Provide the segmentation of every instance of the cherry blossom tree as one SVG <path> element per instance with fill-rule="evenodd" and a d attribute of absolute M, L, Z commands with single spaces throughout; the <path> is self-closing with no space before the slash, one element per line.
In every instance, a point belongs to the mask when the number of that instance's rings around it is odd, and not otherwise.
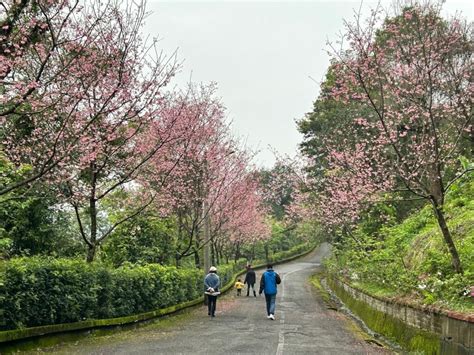
<path fill-rule="evenodd" d="M 310 201 L 311 189 L 314 186 L 313 179 L 306 169 L 309 163 L 299 157 L 295 158 L 277 156 L 277 160 L 274 166 L 270 171 L 260 171 L 260 182 L 262 186 L 262 197 L 266 205 L 271 209 L 271 213 L 275 219 L 284 221 L 288 229 L 294 229 L 296 224 L 303 220 L 308 220 L 314 217 Z"/>
<path fill-rule="evenodd" d="M 183 116 L 183 125 L 185 139 L 176 140 L 166 154 L 155 155 L 151 160 L 146 180 L 147 185 L 159 192 L 156 203 L 164 215 L 173 215 L 177 220 L 180 247 L 176 256 L 177 264 L 182 257 L 194 256 L 196 265 L 201 265 L 200 250 L 210 243 L 215 258 L 231 235 L 240 228 L 239 233 L 246 234 L 242 220 L 245 216 L 244 210 L 248 213 L 254 213 L 253 217 L 247 214 L 246 229 L 250 232 L 251 226 L 258 227 L 260 220 L 256 218 L 256 183 L 250 181 L 250 156 L 246 150 L 239 148 L 238 143 L 231 137 L 228 126 L 225 121 L 224 108 L 215 97 L 215 85 L 205 86 L 193 86 L 184 94 L 180 110 Z M 204 228 L 208 228 L 208 237 L 204 238 Z M 172 172 L 167 174 L 170 166 L 174 166 Z"/>
<path fill-rule="evenodd" d="M 223 121 L 224 115 L 224 109 L 221 103 L 213 97 L 216 85 L 212 84 L 208 86 L 201 86 L 191 85 L 186 92 L 178 94 L 179 99 L 170 107 L 170 111 L 179 111 L 182 118 L 180 125 L 183 139 L 175 140 L 165 154 L 155 155 L 151 160 L 144 179 L 144 183 L 159 194 L 156 203 L 157 207 L 163 215 L 174 215 L 177 220 L 179 239 L 182 243 L 182 248 L 176 256 L 177 262 L 184 256 L 194 255 L 196 259 L 196 264 L 199 264 L 199 248 L 200 232 L 205 216 L 210 208 L 204 206 L 209 189 L 208 175 L 212 162 L 211 158 L 220 152 L 223 147 L 221 143 L 227 138 L 227 128 Z"/>
<path fill-rule="evenodd" d="M 5 194 L 42 177 L 64 160 L 68 153 L 60 150 L 70 141 L 66 137 L 67 131 L 65 122 L 73 120 L 75 98 L 68 95 L 66 87 L 58 88 L 63 78 L 68 76 L 69 67 L 82 59 L 82 49 L 86 49 L 91 42 L 87 38 L 87 30 L 86 26 L 72 30 L 75 15 L 80 13 L 79 1 L 4 1 L 1 9 L 0 44 L 2 48 L 0 55 L 0 75 L 2 94 L 0 98 L 1 146 L 6 156 L 22 171 L 29 170 L 29 174 L 22 174 L 22 179 L 0 187 L 0 194 Z M 77 87 L 70 80 L 71 88 Z"/>
<path fill-rule="evenodd" d="M 250 244 L 265 240 L 270 237 L 270 228 L 267 218 L 268 212 L 263 201 L 260 183 L 258 175 L 255 171 L 249 170 L 250 164 L 240 164 L 240 168 L 234 170 L 232 179 L 227 179 L 227 184 L 213 205 L 211 212 L 211 240 L 213 245 L 214 259 L 218 256 L 222 257 L 223 250 L 230 245 L 235 251 L 235 260 L 240 259 L 240 246 L 247 243 Z M 236 157 L 241 161 L 246 161 L 241 157 Z"/>
<path fill-rule="evenodd" d="M 150 159 L 157 155 L 166 154 L 175 140 L 184 139 L 183 132 L 179 129 L 181 117 L 179 111 L 169 111 L 165 105 L 154 103 L 158 93 L 150 95 L 148 104 L 140 110 L 141 114 L 137 114 L 134 110 L 131 116 L 117 114 L 118 122 L 113 119 L 101 121 L 101 125 L 93 124 L 90 136 L 81 138 L 88 141 L 75 150 L 70 162 L 74 164 L 66 179 L 56 186 L 74 209 L 81 235 L 88 248 L 87 261 L 93 261 L 98 248 L 109 235 L 121 224 L 131 219 L 146 209 L 156 199 L 156 192 L 141 183 Z M 111 195 L 127 191 L 142 195 L 140 199 L 133 202 L 135 209 L 123 216 L 111 225 L 107 224 L 107 218 L 102 218 L 102 227 L 100 216 L 103 205 Z M 125 210 L 125 204 L 131 201 L 125 199 L 114 207 Z M 173 165 L 169 165 L 168 169 L 173 170 Z M 153 91 L 158 88 L 153 86 Z"/>
<path fill-rule="evenodd" d="M 68 11 L 69 16 L 64 28 L 58 29 L 64 36 L 60 42 L 64 47 L 45 50 L 43 42 L 34 47 L 40 58 L 54 52 L 45 65 L 48 77 L 42 76 L 42 83 L 28 96 L 20 95 L 18 107 L 5 118 L 7 128 L 4 142 L 9 158 L 20 164 L 29 164 L 33 171 L 28 181 L 48 174 L 48 184 L 74 208 L 81 236 L 88 248 L 87 261 L 93 261 L 98 247 L 119 224 L 139 213 L 153 200 L 153 193 L 145 197 L 142 204 L 136 211 L 111 225 L 100 224 L 101 204 L 112 192 L 129 187 L 152 156 L 162 149 L 180 133 L 173 129 L 180 116 L 166 110 L 168 96 L 162 91 L 176 70 L 176 63 L 164 61 L 157 49 L 156 43 L 146 43 L 140 35 L 145 15 L 145 10 L 142 3 L 112 2 L 102 3 L 89 3 L 80 10 L 76 7 Z M 23 107 L 28 109 L 20 114 L 30 124 L 27 134 L 18 134 L 16 118 Z M 139 143 L 152 123 L 154 127 L 155 138 L 145 144 Z M 58 11 L 69 7 L 66 1 Z M 26 78 L 29 68 L 22 68 Z"/>
<path fill-rule="evenodd" d="M 114 1 L 81 3 L 77 0 L 34 0 L 15 1 L 2 1 L 0 25 L 0 85 L 1 93 L 0 98 L 1 148 L 6 157 L 22 171 L 21 178 L 0 187 L 0 196 L 41 179 L 61 181 L 67 180 L 68 167 L 74 164 L 72 156 L 79 154 L 75 150 L 89 143 L 92 131 L 96 130 L 108 120 L 114 110 L 122 110 L 123 116 L 142 115 L 141 110 L 154 89 L 163 87 L 176 71 L 176 64 L 173 58 L 165 58 L 158 52 L 155 43 L 145 43 L 139 34 L 145 17 L 144 2 Z M 141 66 L 143 70 L 140 74 L 137 70 Z M 115 123 L 120 126 L 119 119 Z"/>
<path fill-rule="evenodd" d="M 332 97 L 344 104 L 350 105 L 356 102 L 367 107 L 369 111 L 360 116 L 352 118 L 352 122 L 336 133 L 348 138 L 337 143 L 327 140 L 329 169 L 326 173 L 326 196 L 325 205 L 327 218 L 355 220 L 362 206 L 380 197 L 383 192 L 409 192 L 416 198 L 426 199 L 430 202 L 452 259 L 453 269 L 459 273 L 463 272 L 461 262 L 443 211 L 445 195 L 451 185 L 460 177 L 472 171 L 471 167 L 460 164 L 459 155 L 465 152 L 466 140 L 472 133 L 472 100 L 474 87 L 472 83 L 472 52 L 473 47 L 472 26 L 455 17 L 449 20 L 442 19 L 439 5 L 415 5 L 404 8 L 398 16 L 383 18 L 380 9 L 375 10 L 365 24 L 358 15 L 354 23 L 346 23 L 347 30 L 344 37 L 348 42 L 348 48 L 334 49 L 336 82 L 332 90 Z"/>

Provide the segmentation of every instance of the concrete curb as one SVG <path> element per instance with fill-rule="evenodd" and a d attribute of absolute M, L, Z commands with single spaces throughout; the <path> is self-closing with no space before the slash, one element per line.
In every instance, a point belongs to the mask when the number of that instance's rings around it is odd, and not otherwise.
<path fill-rule="evenodd" d="M 362 288 L 352 284 L 341 278 L 334 275 L 330 275 L 328 276 L 342 283 L 355 290 L 380 301 L 404 307 L 408 307 L 421 312 L 432 314 L 437 314 L 446 316 L 450 318 L 474 324 L 474 313 L 464 313 L 440 308 L 435 306 L 427 305 L 423 305 L 416 303 L 403 301 L 393 297 L 387 297 L 379 296 L 371 294 Z"/>
<path fill-rule="evenodd" d="M 450 312 L 442 313 L 434 309 L 418 307 L 392 299 L 370 295 L 365 291 L 351 285 L 336 277 L 329 276 L 326 280 L 329 287 L 345 305 L 348 309 L 359 317 L 370 329 L 399 344 L 407 351 L 421 351 L 425 353 L 441 353 L 470 354 L 474 349 L 474 329 L 471 315 L 463 315 L 463 317 L 452 317 Z"/>

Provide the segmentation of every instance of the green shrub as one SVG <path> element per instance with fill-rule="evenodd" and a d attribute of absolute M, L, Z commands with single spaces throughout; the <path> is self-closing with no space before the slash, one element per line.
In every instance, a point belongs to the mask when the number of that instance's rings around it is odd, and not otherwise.
<path fill-rule="evenodd" d="M 474 181 L 471 177 L 452 185 L 444 207 L 446 219 L 458 251 L 464 270 L 464 275 L 456 274 L 453 269 L 450 255 L 447 249 L 431 206 L 427 205 L 413 213 L 400 224 L 383 226 L 376 234 L 368 234 L 361 228 L 356 228 L 352 233 L 339 243 L 335 243 L 333 257 L 327 263 L 328 270 L 367 291 L 381 295 L 406 298 L 422 304 L 433 304 L 441 307 L 463 311 L 473 311 L 474 305 L 468 291 L 474 283 Z"/>
<path fill-rule="evenodd" d="M 285 259 L 302 253 L 308 250 L 310 247 L 309 245 L 305 243 L 306 244 L 302 244 L 295 246 L 288 250 L 284 251 L 277 252 L 270 256 L 268 262 L 273 262 Z"/>
<path fill-rule="evenodd" d="M 32 257 L 22 257 L 0 262 L 0 311 L 0 330 L 5 330 L 45 325 L 75 322 L 87 319 L 102 319 L 126 316 L 150 311 L 197 299 L 203 292 L 203 271 L 192 268 L 178 269 L 172 266 L 163 266 L 158 264 L 136 265 L 128 263 L 114 269 L 105 264 L 87 263 L 81 260 Z M 218 265 L 218 272 L 223 286 L 232 281 L 235 274 L 244 269 L 247 262 L 244 258 L 235 263 L 222 265 Z M 274 255 L 279 260 L 308 250 L 308 246 L 302 245 Z"/>
<path fill-rule="evenodd" d="M 195 299 L 201 294 L 203 273 L 196 269 L 180 269 L 153 264 L 142 266 L 125 266 L 115 269 L 109 269 L 99 264 L 88 264 L 80 260 L 27 258 L 14 258 L 3 265 L 0 285 L 3 296 L 0 300 L 0 309 L 4 310 L 2 330 L 61 323 L 75 322 L 87 319 L 111 318 L 130 315 L 167 307 L 178 303 Z"/>
<path fill-rule="evenodd" d="M 218 266 L 218 274 L 220 278 L 221 284 L 222 286 L 226 284 L 231 281 L 235 272 L 234 270 L 234 266 L 231 264 L 226 264 Z"/>

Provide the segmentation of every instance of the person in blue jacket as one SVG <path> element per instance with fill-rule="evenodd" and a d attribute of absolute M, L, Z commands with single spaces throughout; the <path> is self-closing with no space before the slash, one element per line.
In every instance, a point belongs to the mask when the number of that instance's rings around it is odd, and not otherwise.
<path fill-rule="evenodd" d="M 260 281 L 260 285 L 259 294 L 261 295 L 262 292 L 264 292 L 266 301 L 267 315 L 267 319 L 275 320 L 275 305 L 277 290 L 277 285 L 281 283 L 280 277 L 273 269 L 273 265 L 268 263 L 267 269 L 263 274 Z"/>
<path fill-rule="evenodd" d="M 204 287 L 205 293 L 208 298 L 208 315 L 215 318 L 216 305 L 217 301 L 217 297 L 220 293 L 219 289 L 220 285 L 220 279 L 217 274 L 217 270 L 215 266 L 210 266 L 209 272 L 206 276 L 204 280 Z"/>

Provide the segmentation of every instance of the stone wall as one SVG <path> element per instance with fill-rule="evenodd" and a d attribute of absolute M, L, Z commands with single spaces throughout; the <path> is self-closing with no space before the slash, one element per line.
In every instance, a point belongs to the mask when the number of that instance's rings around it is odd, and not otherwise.
<path fill-rule="evenodd" d="M 426 309 L 421 309 L 384 299 L 374 297 L 352 287 L 345 283 L 335 279 L 328 279 L 328 283 L 335 293 L 346 305 L 353 312 L 365 322 L 370 328 L 396 342 L 407 350 L 422 351 L 427 354 L 474 354 L 474 317 L 455 313 L 444 313 Z"/>

